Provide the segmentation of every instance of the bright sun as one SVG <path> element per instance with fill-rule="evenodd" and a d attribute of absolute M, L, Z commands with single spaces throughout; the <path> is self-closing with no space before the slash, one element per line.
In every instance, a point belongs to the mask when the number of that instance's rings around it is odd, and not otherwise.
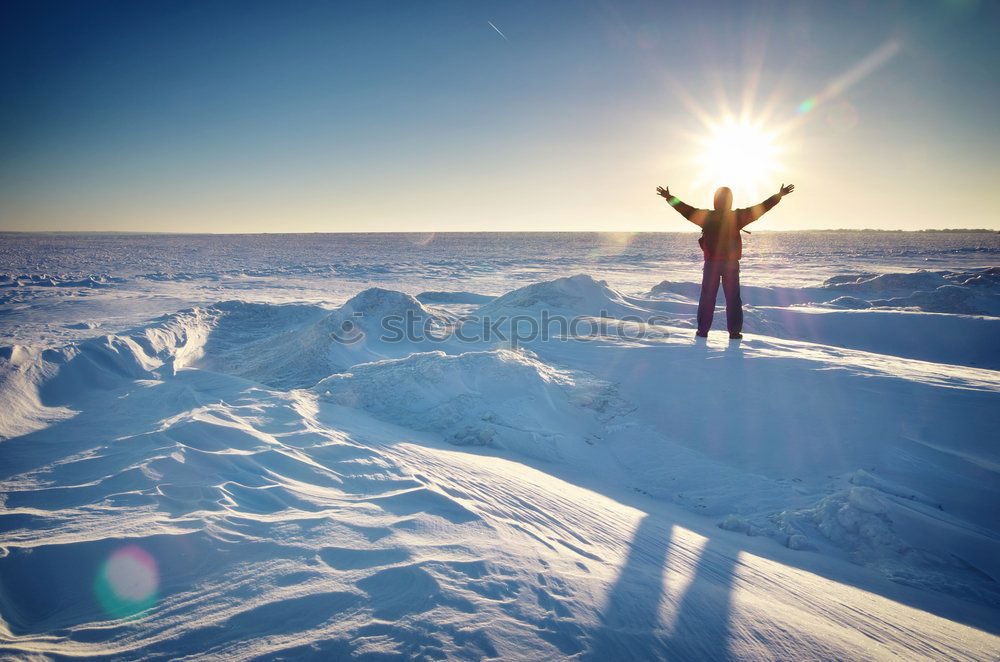
<path fill-rule="evenodd" d="M 729 120 L 711 127 L 709 135 L 702 140 L 699 162 L 701 167 L 697 183 L 708 187 L 729 186 L 739 198 L 745 195 L 756 196 L 771 188 L 776 188 L 780 182 L 774 181 L 780 169 L 778 158 L 779 151 L 775 143 L 775 135 L 758 125 L 734 120 Z"/>

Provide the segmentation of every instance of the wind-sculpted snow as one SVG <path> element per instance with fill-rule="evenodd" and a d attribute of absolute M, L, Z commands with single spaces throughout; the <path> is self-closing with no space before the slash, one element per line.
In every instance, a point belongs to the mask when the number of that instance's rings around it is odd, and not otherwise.
<path fill-rule="evenodd" d="M 851 479 L 852 486 L 822 499 L 814 505 L 803 509 L 783 512 L 777 518 L 779 535 L 787 535 L 788 544 L 795 540 L 811 546 L 803 531 L 818 530 L 827 541 L 848 552 L 854 561 L 874 567 L 897 582 L 914 584 L 1000 606 L 1000 593 L 996 585 L 1000 572 L 997 544 L 986 531 L 971 527 L 956 526 L 952 518 L 941 513 L 945 509 L 932 498 L 923 498 L 917 489 L 895 486 L 860 470 Z"/>
<path fill-rule="evenodd" d="M 195 367 L 238 376 L 269 385 L 285 388 L 311 386 L 324 377 L 355 364 L 395 356 L 405 356 L 417 350 L 411 342 L 388 343 L 381 341 L 386 332 L 382 327 L 383 320 L 393 317 L 410 318 L 419 322 L 438 319 L 410 295 L 372 287 L 362 292 L 335 310 L 309 305 L 278 305 L 229 301 L 179 312 L 124 336 L 109 336 L 113 343 L 135 344 L 132 354 L 139 356 L 148 351 L 151 360 L 169 363 L 173 367 Z"/>
<path fill-rule="evenodd" d="M 281 388 L 308 387 L 330 374 L 357 364 L 385 358 L 405 356 L 413 352 L 431 348 L 435 343 L 428 339 L 421 342 L 403 336 L 390 343 L 384 339 L 389 335 L 383 324 L 388 320 L 409 320 L 421 326 L 425 321 L 433 326 L 446 323 L 408 294 L 371 287 L 358 294 L 333 312 L 316 307 L 276 306 L 233 303 L 216 324 L 209 339 L 210 346 L 199 366 L 240 376 Z"/>
<path fill-rule="evenodd" d="M 20 475 L 18 483 L 7 483 L 0 576 L 4 625 L 0 632 L 0 646 L 25 645 L 52 631 L 65 633 L 43 647 L 68 653 L 167 656 L 211 650 L 224 657 L 244 657 L 288 648 L 306 640 L 331 638 L 332 655 L 346 655 L 364 645 L 365 625 L 374 614 L 425 612 L 441 606 L 437 616 L 451 613 L 451 605 L 472 605 L 436 576 L 454 560 L 449 552 L 426 550 L 418 562 L 406 538 L 432 526 L 444 545 L 458 541 L 463 527 L 475 528 L 478 518 L 465 507 L 423 483 L 381 452 L 350 441 L 342 432 L 317 429 L 295 409 L 303 403 L 283 396 L 240 392 L 239 383 L 188 373 L 166 382 L 117 390 L 115 396 L 137 400 L 131 412 L 85 411 L 56 430 L 14 443 L 14 464 L 4 464 L 4 475 Z M 415 640 L 395 635 L 414 655 L 446 645 L 449 635 L 432 633 Z M 448 645 L 464 657 L 473 657 L 490 639 L 472 632 Z M 206 394 L 226 384 L 226 401 L 199 405 L 192 393 Z M 418 575 L 425 582 L 412 597 L 402 592 Z M 29 531 L 37 526 L 45 538 L 33 539 Z"/>
<path fill-rule="evenodd" d="M 968 288 L 957 285 L 943 285 L 931 291 L 917 291 L 907 296 L 884 299 L 873 299 L 869 303 L 872 308 L 897 308 L 912 309 L 929 312 L 1000 316 L 1000 294 L 980 294 Z"/>
<path fill-rule="evenodd" d="M 75 396 L 96 389 L 110 389 L 129 379 L 158 379 L 180 368 L 197 368 L 224 373 L 283 388 L 311 386 L 324 377 L 359 363 L 409 354 L 420 349 L 420 345 L 404 340 L 396 343 L 383 342 L 382 320 L 394 315 L 418 320 L 438 319 L 410 295 L 374 288 L 362 292 L 333 312 L 316 306 L 260 304 L 232 301 L 181 311 L 124 334 L 103 336 L 44 351 L 20 346 L 5 347 L 0 361 L 0 402 L 7 405 L 0 419 L 0 439 L 42 425 L 46 418 L 63 416 L 61 407 Z"/>
<path fill-rule="evenodd" d="M 987 268 L 961 272 L 943 271 L 920 271 L 912 273 L 866 274 L 855 277 L 845 276 L 828 279 L 824 285 L 827 290 L 850 293 L 850 298 L 842 296 L 830 301 L 831 305 L 844 308 L 902 308 L 930 312 L 1000 316 L 1000 267 Z"/>
<path fill-rule="evenodd" d="M 138 329 L 128 334 L 101 336 L 58 348 L 41 349 L 14 345 L 0 348 L 0 403 L 5 411 L 0 417 L 0 440 L 31 431 L 68 415 L 68 405 L 96 391 L 111 390 L 135 380 L 156 380 L 173 373 L 176 368 L 196 359 L 200 355 L 217 312 L 197 309 L 165 317 L 160 321 Z"/>
<path fill-rule="evenodd" d="M 931 290 L 944 285 L 962 286 L 989 293 L 1000 289 L 1000 266 L 966 271 L 919 271 L 912 273 L 865 274 L 854 277 L 844 276 L 828 279 L 825 285 L 830 288 L 875 294 L 904 294 L 920 291 Z"/>
<path fill-rule="evenodd" d="M 7 287 L 87 287 L 91 288 L 108 287 L 118 283 L 127 282 L 124 278 L 116 277 L 105 274 L 78 276 L 63 274 L 0 274 L 0 288 Z"/>
<path fill-rule="evenodd" d="M 691 338 L 698 284 L 671 280 L 626 291 L 585 274 L 529 284 L 494 298 L 473 291 L 371 288 L 319 304 L 242 301 L 200 302 L 118 332 L 92 336 L 113 324 L 94 314 L 73 343 L 8 344 L 0 349 L 0 655 L 128 658 L 311 659 L 715 659 L 820 658 L 989 659 L 998 648 L 1000 492 L 998 318 L 895 310 L 875 302 L 906 297 L 914 308 L 925 291 L 974 290 L 969 307 L 995 296 L 996 270 L 968 268 L 903 277 L 854 276 L 816 287 L 748 287 L 748 337 L 732 344 L 716 329 L 706 343 Z M 472 315 L 636 318 L 672 320 L 656 334 L 534 338 L 517 344 L 451 335 Z M 429 335 L 395 333 L 388 319 L 435 331 Z M 40 287 L 37 296 L 66 295 L 74 288 Z"/>
<path fill-rule="evenodd" d="M 440 351 L 412 355 L 406 358 L 354 366 L 349 373 L 334 375 L 318 383 L 314 390 L 324 399 L 343 406 L 363 409 L 378 417 L 404 427 L 436 432 L 453 444 L 491 446 L 546 460 L 562 459 L 567 453 L 578 454 L 579 445 L 599 437 L 601 427 L 599 415 L 610 407 L 611 397 L 606 387 L 589 376 L 556 369 L 526 354 L 504 350 L 471 352 L 450 356 Z"/>

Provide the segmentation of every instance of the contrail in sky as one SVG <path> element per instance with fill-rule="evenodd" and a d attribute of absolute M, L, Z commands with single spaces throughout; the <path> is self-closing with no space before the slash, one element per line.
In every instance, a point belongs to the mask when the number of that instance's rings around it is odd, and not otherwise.
<path fill-rule="evenodd" d="M 490 26 L 506 41 L 510 41 L 508 39 L 500 29 L 490 21 L 487 21 Z"/>

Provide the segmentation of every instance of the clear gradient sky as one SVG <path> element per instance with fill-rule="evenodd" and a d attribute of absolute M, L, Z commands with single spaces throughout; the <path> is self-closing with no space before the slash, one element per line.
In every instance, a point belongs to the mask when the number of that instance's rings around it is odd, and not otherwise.
<path fill-rule="evenodd" d="M 794 2 L 379 2 L 88 2 L 3 2 L 0 17 L 0 230 L 103 230 L 202 232 L 694 230 L 653 192 L 661 184 L 692 205 L 709 206 L 713 185 L 697 172 L 705 125 L 742 112 L 776 133 L 777 163 L 762 174 L 773 181 L 761 198 L 785 180 L 798 190 L 758 224 L 759 229 L 1000 227 L 1000 3 L 989 0 Z M 750 191 L 737 189 L 737 206 L 753 203 Z"/>

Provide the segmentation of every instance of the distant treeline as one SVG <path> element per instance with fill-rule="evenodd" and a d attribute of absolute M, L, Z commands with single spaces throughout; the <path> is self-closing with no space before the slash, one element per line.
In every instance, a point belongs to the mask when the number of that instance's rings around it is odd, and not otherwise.
<path fill-rule="evenodd" d="M 798 232 L 839 233 L 870 233 L 874 232 L 883 233 L 898 233 L 909 232 L 932 233 L 1000 233 L 1000 230 L 987 229 L 981 228 L 957 228 L 935 229 L 903 230 L 905 229 L 885 229 L 865 228 L 861 229 L 853 228 L 835 229 L 799 230 Z"/>

